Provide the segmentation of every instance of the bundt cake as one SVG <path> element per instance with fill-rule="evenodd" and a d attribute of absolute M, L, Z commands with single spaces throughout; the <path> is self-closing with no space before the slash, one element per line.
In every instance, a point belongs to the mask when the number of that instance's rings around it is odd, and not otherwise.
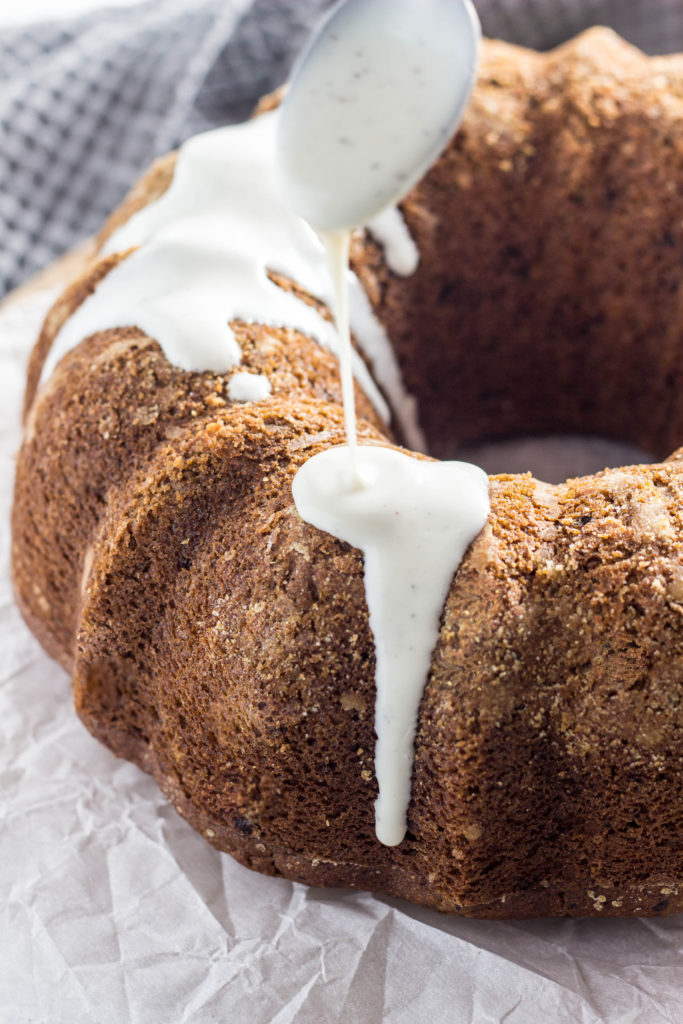
<path fill-rule="evenodd" d="M 215 846 L 260 871 L 318 885 L 361 887 L 476 917 L 661 914 L 683 909 L 682 777 L 683 583 L 683 448 L 662 462 L 611 470 L 552 486 L 525 475 L 490 478 L 490 515 L 453 579 L 419 713 L 407 834 L 400 846 L 382 846 L 374 834 L 374 658 L 359 551 L 302 521 L 292 501 L 292 477 L 312 455 L 344 441 L 336 361 L 323 344 L 327 311 L 314 284 L 267 264 L 271 300 L 287 307 L 279 321 L 255 317 L 247 284 L 232 302 L 233 363 L 198 369 L 155 339 L 155 304 L 117 310 L 119 281 L 143 279 L 151 242 L 141 237 L 204 143 L 195 142 L 156 164 L 104 229 L 94 258 L 50 311 L 28 367 L 25 437 L 17 463 L 13 527 L 13 574 L 18 602 L 32 631 L 73 677 L 76 709 L 89 730 L 109 748 L 152 774 L 176 809 Z M 446 458 L 466 443 L 517 434 L 586 432 L 630 440 L 663 459 L 683 439 L 683 57 L 648 59 L 606 30 L 596 29 L 544 56 L 497 42 L 485 43 L 478 85 L 458 136 L 400 207 L 420 260 L 413 274 L 396 274 L 379 229 L 355 235 L 351 263 L 367 297 L 368 339 L 356 393 L 360 443 L 417 443 L 418 426 L 432 455 Z M 201 346 L 212 333 L 216 281 L 201 281 L 187 306 L 172 314 L 173 328 Z M 251 140 L 268 133 L 270 102 L 248 128 L 222 129 L 249 161 Z M 240 243 L 251 260 L 250 230 L 237 226 Z"/>

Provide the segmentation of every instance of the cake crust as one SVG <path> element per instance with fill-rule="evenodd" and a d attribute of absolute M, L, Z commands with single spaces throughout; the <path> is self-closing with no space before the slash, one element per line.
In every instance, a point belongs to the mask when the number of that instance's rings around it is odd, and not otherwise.
<path fill-rule="evenodd" d="M 361 887 L 475 917 L 662 914 L 683 910 L 682 778 L 683 448 L 659 464 L 617 469 L 551 486 L 527 476 L 492 477 L 490 520 L 464 558 L 451 587 L 419 715 L 408 835 L 398 848 L 381 847 L 374 836 L 374 660 L 359 552 L 302 522 L 291 503 L 291 479 L 304 460 L 344 439 L 336 361 L 313 341 L 293 330 L 233 323 L 247 370 L 268 375 L 273 393 L 265 403 L 234 403 L 226 395 L 230 375 L 186 372 L 169 365 L 157 343 L 132 327 L 105 331 L 81 342 L 38 391 L 42 364 L 59 327 L 125 254 L 91 262 L 50 312 L 29 366 L 25 438 L 18 462 L 13 519 L 13 572 L 19 608 L 43 645 L 73 675 L 76 710 L 97 739 L 152 774 L 176 809 L 213 844 L 253 869 L 316 885 Z M 683 336 L 680 294 L 683 200 L 674 172 L 682 157 L 682 58 L 648 60 L 604 30 L 595 30 L 547 56 L 487 42 L 478 88 L 461 133 L 402 208 L 424 258 L 415 277 L 400 281 L 386 267 L 378 244 L 359 233 L 354 242 L 354 267 L 397 348 L 408 386 L 417 395 L 433 452 L 504 434 L 566 429 L 621 436 L 663 455 L 683 439 L 678 362 Z M 140 207 L 160 196 L 172 180 L 174 156 L 160 160 L 102 232 L 101 242 Z M 356 389 L 361 443 L 392 443 L 366 396 Z"/>

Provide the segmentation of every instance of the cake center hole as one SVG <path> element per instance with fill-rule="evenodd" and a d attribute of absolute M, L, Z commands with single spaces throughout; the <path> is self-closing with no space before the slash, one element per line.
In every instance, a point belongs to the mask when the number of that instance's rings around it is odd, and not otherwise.
<path fill-rule="evenodd" d="M 571 477 L 590 475 L 606 468 L 645 463 L 652 463 L 658 461 L 652 454 L 632 444 L 598 436 L 574 435 L 562 435 L 522 436 L 462 447 L 452 457 L 479 465 L 490 474 L 531 472 L 536 478 L 549 483 L 560 483 Z"/>

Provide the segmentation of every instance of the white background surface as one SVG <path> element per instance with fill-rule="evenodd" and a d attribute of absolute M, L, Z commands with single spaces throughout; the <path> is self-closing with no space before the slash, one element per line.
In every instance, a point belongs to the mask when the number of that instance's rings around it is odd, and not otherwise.
<path fill-rule="evenodd" d="M 318 890 L 255 875 L 217 852 L 176 815 L 148 776 L 102 749 L 81 726 L 72 709 L 67 677 L 41 651 L 14 606 L 9 581 L 9 505 L 26 358 L 50 295 L 0 313 L 0 1024 L 379 1024 L 658 1024 L 680 1024 L 683 999 L 683 915 L 668 919 L 480 922 L 445 916 L 367 894 Z"/>

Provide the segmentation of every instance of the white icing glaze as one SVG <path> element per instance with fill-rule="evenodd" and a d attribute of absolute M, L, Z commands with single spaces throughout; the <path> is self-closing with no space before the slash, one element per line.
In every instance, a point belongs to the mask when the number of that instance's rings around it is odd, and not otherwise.
<path fill-rule="evenodd" d="M 241 125 L 214 130 L 188 140 L 179 151 L 172 182 L 161 198 L 137 212 L 108 239 L 104 254 L 137 249 L 111 271 L 61 328 L 44 364 L 40 382 L 46 381 L 63 355 L 92 333 L 116 327 L 135 326 L 158 341 L 170 362 L 184 369 L 224 372 L 240 364 L 241 352 L 228 322 L 240 320 L 297 328 L 336 351 L 337 333 L 317 311 L 269 281 L 268 269 L 294 280 L 323 301 L 331 305 L 332 290 L 323 247 L 314 230 L 284 206 L 275 181 L 274 150 L 279 113 L 274 111 Z M 390 343 L 357 278 L 349 272 L 351 329 L 373 363 L 384 370 L 376 375 L 406 436 L 417 445 L 420 440 L 414 405 L 404 388 Z M 382 417 L 388 421 L 390 410 L 362 360 L 354 354 L 354 374 Z"/>
<path fill-rule="evenodd" d="M 239 372 L 232 376 L 228 385 L 228 397 L 232 400 L 238 402 L 257 402 L 266 399 L 272 392 L 270 380 L 263 375 L 245 372 Z"/>
<path fill-rule="evenodd" d="M 284 104 L 278 139 L 281 188 L 289 203 L 319 229 L 327 248 L 336 292 L 334 307 L 338 327 L 347 445 L 323 451 L 304 464 L 293 481 L 294 500 L 302 519 L 363 551 L 366 597 L 376 656 L 375 769 L 380 793 L 375 806 L 377 839 L 389 846 L 397 845 L 405 836 L 417 715 L 438 634 L 441 614 L 452 578 L 469 544 L 484 526 L 489 512 L 488 478 L 481 469 L 464 463 L 426 462 L 387 447 L 357 447 L 345 287 L 351 227 L 364 222 L 384 248 L 387 262 L 396 273 L 410 274 L 417 268 L 417 252 L 397 211 L 381 209 L 407 191 L 438 154 L 458 122 L 473 83 L 479 42 L 478 20 L 467 0 L 348 0 L 333 11 L 299 63 Z"/>
<path fill-rule="evenodd" d="M 363 551 L 366 593 L 371 627 L 375 642 L 377 696 L 375 714 L 376 746 L 375 767 L 380 793 L 375 806 L 377 837 L 386 845 L 396 845 L 404 837 L 410 793 L 414 738 L 417 714 L 438 632 L 441 613 L 455 571 L 465 551 L 485 523 L 488 512 L 488 482 L 485 472 L 466 463 L 422 461 L 386 447 L 360 446 L 356 454 L 361 486 L 351 472 L 348 447 L 327 449 L 304 464 L 295 477 L 292 491 L 299 514 L 308 522 Z"/>
<path fill-rule="evenodd" d="M 475 78 L 480 37 L 479 22 L 469 0 L 349 0 L 334 7 L 298 61 L 293 74 L 291 88 L 284 101 L 278 141 L 280 183 L 289 205 L 318 229 L 329 231 L 365 224 L 381 210 L 397 201 L 419 180 L 443 148 L 460 120 Z"/>
<path fill-rule="evenodd" d="M 378 214 L 368 221 L 367 228 L 372 235 L 383 247 L 385 260 L 389 268 L 398 275 L 405 277 L 412 275 L 417 269 L 419 262 L 419 251 L 406 225 L 405 221 L 396 207 L 389 207 Z"/>

